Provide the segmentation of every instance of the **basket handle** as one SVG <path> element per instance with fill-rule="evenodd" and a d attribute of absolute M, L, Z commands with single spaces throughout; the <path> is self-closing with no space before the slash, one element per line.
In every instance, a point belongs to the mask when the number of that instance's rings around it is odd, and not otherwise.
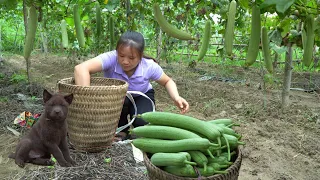
<path fill-rule="evenodd" d="M 128 98 L 132 103 L 134 107 L 135 113 L 131 121 L 127 124 L 123 126 L 117 128 L 116 130 L 116 134 L 117 134 L 123 130 L 124 129 L 128 127 L 134 122 L 135 118 L 137 115 L 137 107 L 133 98 L 132 94 L 137 94 L 142 96 L 150 100 L 151 104 L 152 104 L 153 112 L 155 111 L 155 105 L 153 101 L 146 95 L 145 94 L 138 91 L 127 91 L 126 95 Z"/>

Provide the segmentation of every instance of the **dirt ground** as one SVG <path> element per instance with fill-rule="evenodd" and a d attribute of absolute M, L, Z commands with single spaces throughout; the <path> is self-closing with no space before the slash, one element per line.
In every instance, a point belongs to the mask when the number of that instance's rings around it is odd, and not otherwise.
<path fill-rule="evenodd" d="M 243 135 L 242 141 L 246 143 L 242 148 L 244 158 L 241 167 L 239 180 L 317 180 L 320 176 L 320 96 L 317 92 L 307 92 L 294 90 L 290 91 L 290 107 L 281 109 L 281 73 L 276 73 L 273 79 L 263 83 L 260 69 L 251 69 L 245 70 L 240 67 L 228 67 L 221 65 L 216 65 L 200 63 L 193 69 L 188 68 L 185 64 L 174 63 L 170 64 L 160 63 L 166 73 L 174 79 L 178 86 L 180 94 L 190 103 L 190 110 L 187 115 L 206 120 L 218 118 L 232 118 L 242 126 L 236 127 L 236 131 Z M 37 168 L 29 166 L 23 169 L 17 167 L 12 160 L 7 158 L 8 154 L 14 149 L 18 137 L 8 130 L 6 126 L 13 127 L 13 119 L 22 112 L 27 110 L 39 114 L 42 110 L 42 91 L 44 87 L 56 91 L 56 82 L 60 79 L 73 76 L 73 67 L 65 56 L 32 54 L 32 79 L 36 82 L 30 86 L 23 82 L 25 78 L 20 76 L 25 68 L 25 62 L 22 56 L 16 55 L 6 55 L 0 65 L 0 120 L 1 124 L 0 133 L 0 179 L 17 179 Z M 292 85 L 298 88 L 313 87 L 320 87 L 320 73 L 302 73 L 293 72 Z M 153 83 L 156 93 L 156 103 L 158 111 L 165 111 L 178 112 L 164 88 Z M 137 176 L 137 179 L 146 179 L 146 176 Z M 12 73 L 19 75 L 13 78 Z M 23 133 L 23 129 L 16 130 Z M 81 179 L 86 179 L 84 175 Z"/>

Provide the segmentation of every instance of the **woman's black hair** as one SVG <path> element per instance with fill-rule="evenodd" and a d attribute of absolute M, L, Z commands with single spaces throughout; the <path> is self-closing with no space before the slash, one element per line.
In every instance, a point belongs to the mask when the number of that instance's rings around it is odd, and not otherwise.
<path fill-rule="evenodd" d="M 133 31 L 127 31 L 121 35 L 117 43 L 116 50 L 124 46 L 124 47 L 128 47 L 128 46 L 133 48 L 137 50 L 138 54 L 141 58 L 143 57 L 145 58 L 154 60 L 156 63 L 156 61 L 154 58 L 147 56 L 144 54 L 145 42 L 143 35 L 141 33 Z"/>

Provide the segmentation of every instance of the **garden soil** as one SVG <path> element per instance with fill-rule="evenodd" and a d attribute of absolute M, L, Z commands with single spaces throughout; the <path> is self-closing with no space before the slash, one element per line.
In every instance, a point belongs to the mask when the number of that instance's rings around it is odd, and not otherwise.
<path fill-rule="evenodd" d="M 190 103 L 190 110 L 187 115 L 206 120 L 221 118 L 233 118 L 240 126 L 234 129 L 243 136 L 241 140 L 247 144 L 241 146 L 243 159 L 240 171 L 239 180 L 317 180 L 320 176 L 320 93 L 316 91 L 320 84 L 320 73 L 301 73 L 293 72 L 292 85 L 301 88 L 312 87 L 315 91 L 292 90 L 289 97 L 290 103 L 287 108 L 281 108 L 281 91 L 282 72 L 275 73 L 274 77 L 263 82 L 263 73 L 260 69 L 235 67 L 199 62 L 195 68 L 189 68 L 185 63 L 171 63 L 159 62 L 165 72 L 174 79 L 177 84 L 180 94 Z M 12 120 L 22 112 L 27 111 L 40 114 L 42 110 L 42 89 L 46 88 L 52 91 L 56 90 L 56 82 L 61 79 L 73 76 L 73 66 L 66 56 L 34 54 L 31 57 L 31 74 L 32 84 L 28 85 L 23 81 L 27 78 L 21 75 L 25 72 L 25 61 L 21 55 L 6 55 L 0 65 L 0 120 L 1 124 L 0 133 L 0 179 L 17 179 L 24 176 L 37 167 L 29 165 L 22 169 L 17 167 L 12 159 L 7 158 L 9 153 L 13 151 L 19 138 L 6 128 L 11 127 L 23 134 L 25 129 L 14 126 Z M 178 112 L 164 88 L 154 83 L 157 110 L 162 111 Z"/>

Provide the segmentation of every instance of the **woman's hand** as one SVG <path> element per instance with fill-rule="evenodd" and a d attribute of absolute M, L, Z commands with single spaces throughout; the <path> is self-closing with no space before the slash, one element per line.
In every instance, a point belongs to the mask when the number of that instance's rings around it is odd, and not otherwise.
<path fill-rule="evenodd" d="M 180 109 L 180 113 L 183 114 L 189 111 L 189 105 L 187 101 L 179 95 L 177 88 L 177 87 L 174 81 L 164 73 L 163 73 L 161 77 L 157 82 L 158 83 L 166 88 L 171 98 L 174 102 L 176 106 Z"/>
<path fill-rule="evenodd" d="M 182 114 L 186 114 L 184 113 L 188 112 L 189 108 L 189 105 L 187 101 L 183 98 L 179 96 L 179 97 L 174 100 L 175 105 L 180 109 L 180 113 Z"/>
<path fill-rule="evenodd" d="M 101 59 L 98 57 L 94 57 L 96 58 L 93 58 L 83 62 L 80 64 L 76 66 L 75 65 L 74 72 L 75 84 L 77 85 L 86 86 L 90 86 L 90 78 L 91 74 L 102 71 L 102 66 Z"/>

